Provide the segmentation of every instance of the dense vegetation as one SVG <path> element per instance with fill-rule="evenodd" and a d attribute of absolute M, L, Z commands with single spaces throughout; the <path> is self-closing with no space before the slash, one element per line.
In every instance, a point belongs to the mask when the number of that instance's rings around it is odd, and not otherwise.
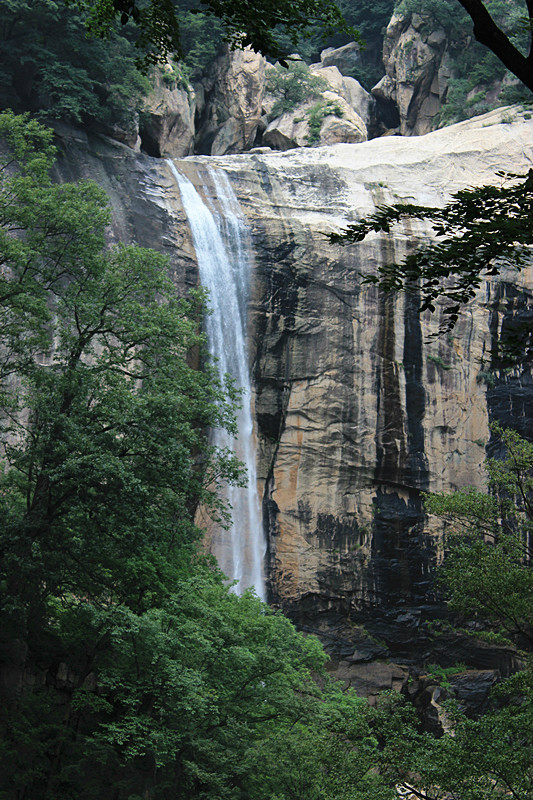
<path fill-rule="evenodd" d="M 137 70 L 130 30 L 112 34 L 107 41 L 86 38 L 83 14 L 48 0 L 37 0 L 30 4 L 16 0 L 8 4 L 3 4 L 0 37 L 3 56 L 0 67 L 0 92 L 2 107 L 35 112 L 45 111 L 48 116 L 70 122 L 97 122 L 126 128 L 132 125 L 134 115 L 139 109 L 142 96 L 149 88 L 149 81 Z"/>
<path fill-rule="evenodd" d="M 520 649 L 524 668 L 498 686 L 487 714 L 471 720 L 453 702 L 446 708 L 451 728 L 439 739 L 421 731 L 411 708 L 399 696 L 384 696 L 375 709 L 326 680 L 324 654 L 315 639 L 298 635 L 290 623 L 249 594 L 239 598 L 228 591 L 214 563 L 204 554 L 194 518 L 199 503 L 223 522 L 225 511 L 215 491 L 221 481 L 239 481 L 240 467 L 231 454 L 210 449 L 204 433 L 209 425 L 233 426 L 231 386 L 221 386 L 209 364 L 200 330 L 205 303 L 201 293 L 182 300 L 167 277 L 167 261 L 156 253 L 133 246 L 106 247 L 107 200 L 93 183 L 54 185 L 48 175 L 54 156 L 50 133 L 31 120 L 1 115 L 0 134 L 5 144 L 0 165 L 0 440 L 2 463 L 0 494 L 0 689 L 0 794 L 7 800 L 139 800 L 143 798 L 280 800 L 393 800 L 400 785 L 422 798 L 480 800 L 505 795 L 527 800 L 533 797 L 531 561 L 533 448 L 513 433 L 493 430 L 502 441 L 503 459 L 488 462 L 488 490 L 427 498 L 428 511 L 446 517 L 449 555 L 443 575 L 452 606 L 472 634 Z M 73 121 L 127 126 L 140 108 L 147 82 L 137 67 L 134 30 L 121 26 L 105 42 L 85 39 L 83 12 L 65 12 L 52 2 L 25 3 L 11 0 L 1 24 L 6 57 L 0 75 L 3 94 L 13 106 Z M 488 215 L 494 221 L 488 237 L 501 248 L 507 230 L 510 258 L 531 241 L 530 177 L 498 192 L 465 193 L 433 220 L 448 234 L 468 221 L 474 248 L 463 254 L 466 299 L 479 274 L 480 241 Z M 216 50 L 215 37 L 203 36 L 210 21 L 192 13 L 180 27 L 194 31 L 188 62 L 194 70 Z M 389 13 L 387 3 L 373 3 L 368 30 L 375 32 Z M 405 209 L 388 210 L 369 224 L 385 230 Z M 439 296 L 440 277 L 429 274 L 428 290 Z M 441 251 L 435 270 L 456 265 Z"/>
<path fill-rule="evenodd" d="M 402 748 L 395 747 L 396 768 L 404 774 L 405 785 L 412 785 L 421 797 L 438 799 L 447 797 L 476 800 L 499 796 L 510 796 L 524 800 L 533 797 L 533 574 L 531 568 L 531 537 L 533 529 L 533 444 L 495 424 L 492 429 L 494 444 L 499 443 L 501 458 L 487 460 L 488 491 L 465 490 L 451 494 L 437 494 L 426 499 L 427 510 L 447 521 L 447 556 L 441 578 L 449 597 L 450 606 L 462 619 L 470 635 L 498 645 L 513 643 L 521 650 L 523 669 L 503 681 L 493 690 L 491 707 L 479 719 L 469 718 L 452 700 L 446 707 L 449 730 L 439 739 L 417 733 L 406 737 Z"/>
<path fill-rule="evenodd" d="M 208 362 L 201 371 L 190 366 L 191 357 L 205 361 L 201 294 L 182 301 L 168 277 L 165 258 L 135 246 L 106 248 L 104 232 L 110 218 L 104 193 L 92 183 L 55 185 L 48 176 L 54 155 L 51 133 L 33 121 L 7 113 L 0 116 L 0 133 L 5 144 L 0 169 L 0 300 L 2 311 L 0 376 L 1 470 L 0 503 L 0 692 L 0 791 L 3 798 L 188 798 L 243 798 L 278 797 L 388 798 L 394 794 L 375 771 L 376 742 L 365 703 L 328 683 L 324 671 L 325 656 L 317 640 L 297 634 L 292 625 L 249 593 L 240 599 L 229 591 L 212 560 L 204 554 L 194 518 L 198 503 L 223 523 L 225 512 L 216 492 L 221 481 L 239 481 L 240 467 L 233 455 L 208 446 L 207 426 L 233 427 L 232 405 Z"/>

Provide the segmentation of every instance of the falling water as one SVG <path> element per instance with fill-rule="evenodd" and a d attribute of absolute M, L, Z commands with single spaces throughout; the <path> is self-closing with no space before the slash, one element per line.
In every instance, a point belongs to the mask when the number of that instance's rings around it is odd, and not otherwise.
<path fill-rule="evenodd" d="M 229 529 L 217 531 L 213 540 L 213 551 L 223 572 L 230 578 L 237 581 L 235 589 L 239 594 L 252 586 L 260 598 L 265 599 L 263 564 L 266 547 L 263 531 L 257 489 L 254 439 L 251 408 L 252 397 L 246 343 L 247 312 L 251 266 L 247 245 L 247 231 L 242 212 L 226 174 L 210 169 L 209 173 L 216 192 L 216 202 L 210 210 L 202 200 L 191 182 L 177 170 L 169 159 L 168 163 L 178 184 L 184 209 L 190 226 L 198 262 L 201 284 L 208 289 L 212 313 L 207 317 L 206 326 L 210 350 L 216 358 L 220 376 L 231 375 L 242 394 L 242 406 L 237 413 L 238 439 L 221 429 L 213 430 L 213 444 L 218 447 L 232 449 L 246 466 L 248 483 L 243 487 L 226 487 L 227 497 L 232 509 L 232 521 Z"/>

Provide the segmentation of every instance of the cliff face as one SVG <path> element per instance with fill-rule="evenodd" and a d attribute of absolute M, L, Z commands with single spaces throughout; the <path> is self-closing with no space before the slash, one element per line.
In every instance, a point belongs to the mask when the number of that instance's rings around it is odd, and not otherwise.
<path fill-rule="evenodd" d="M 461 185 L 492 181 L 496 170 L 512 162 L 520 172 L 532 154 L 531 121 L 500 126 L 498 113 L 411 141 L 388 137 L 355 146 L 340 145 L 310 153 L 301 150 L 289 156 L 257 155 L 216 162 L 230 174 L 254 230 L 257 276 L 253 325 L 257 420 L 260 442 L 260 474 L 264 482 L 264 515 L 270 537 L 269 570 L 273 598 L 300 615 L 306 607 L 360 612 L 377 608 L 398 610 L 428 604 L 428 573 L 437 556 L 438 534 L 423 519 L 419 492 L 483 484 L 482 465 L 490 435 L 488 426 L 491 415 L 509 423 L 511 415 L 528 418 L 526 377 L 505 377 L 500 387 L 501 401 L 496 405 L 481 374 L 489 352 L 495 287 L 484 287 L 450 338 L 429 340 L 440 324 L 437 317 L 418 315 L 416 298 L 385 297 L 372 288 L 362 288 L 360 276 L 380 261 L 396 257 L 424 237 L 424 227 L 405 227 L 390 237 L 376 236 L 344 250 L 330 245 L 323 233 L 371 211 L 375 204 L 404 200 L 438 204 Z M 523 272 L 518 281 L 532 280 Z"/>
<path fill-rule="evenodd" d="M 429 340 L 440 324 L 437 316 L 418 315 L 416 298 L 386 297 L 373 288 L 362 287 L 360 275 L 422 241 L 426 233 L 423 225 L 404 226 L 391 236 L 372 236 L 358 246 L 334 247 L 324 235 L 370 212 L 376 204 L 404 200 L 438 205 L 461 186 L 492 182 L 498 169 L 526 172 L 533 159 L 533 122 L 520 114 L 512 124 L 501 124 L 498 112 L 417 138 L 388 137 L 354 145 L 209 158 L 210 165 L 226 171 L 250 224 L 255 263 L 255 276 L 250 319 L 250 359 L 256 388 L 255 405 L 259 449 L 258 468 L 269 547 L 268 570 L 270 596 L 304 626 L 323 631 L 340 673 L 355 685 L 365 681 L 365 664 L 373 658 L 412 659 L 414 647 L 425 648 L 424 619 L 436 613 L 429 574 L 439 555 L 440 528 L 422 514 L 420 491 L 483 485 L 482 465 L 490 439 L 489 422 L 492 417 L 530 433 L 533 411 L 531 379 L 524 374 L 495 375 L 489 387 L 484 381 L 491 336 L 504 315 L 527 301 L 521 288 L 532 285 L 532 270 L 504 275 L 501 283 L 486 284 L 464 314 L 452 337 Z M 169 253 L 177 281 L 185 287 L 196 282 L 194 253 L 174 179 L 166 163 L 134 154 L 122 146 L 65 137 L 62 177 L 92 176 L 110 190 L 115 214 L 114 234 Z M 203 156 L 177 163 L 206 196 L 213 195 Z M 377 681 L 383 686 L 401 683 L 403 671 L 394 665 Z M 495 666 L 489 651 L 476 654 L 478 666 Z M 375 639 L 352 625 L 363 622 Z"/>

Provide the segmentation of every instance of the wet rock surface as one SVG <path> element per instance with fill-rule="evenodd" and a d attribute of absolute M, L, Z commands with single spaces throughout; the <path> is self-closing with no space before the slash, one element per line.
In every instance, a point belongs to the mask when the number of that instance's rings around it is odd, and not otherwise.
<path fill-rule="evenodd" d="M 450 338 L 429 339 L 439 326 L 439 316 L 418 315 L 416 298 L 386 297 L 361 284 L 361 274 L 417 245 L 427 232 L 423 224 L 406 225 L 389 236 L 374 235 L 359 245 L 342 248 L 330 245 L 325 235 L 370 212 L 378 203 L 402 201 L 440 204 L 460 186 L 492 182 L 498 169 L 524 171 L 533 156 L 533 122 L 519 116 L 513 124 L 502 124 L 498 112 L 415 139 L 390 138 L 281 153 L 258 152 L 225 157 L 188 159 L 177 164 L 213 203 L 215 199 L 206 164 L 226 171 L 250 225 L 256 271 L 250 314 L 250 365 L 256 385 L 255 408 L 259 449 L 258 473 L 269 545 L 268 566 L 270 600 L 288 612 L 302 629 L 318 634 L 325 643 L 338 676 L 369 696 L 386 686 L 405 687 L 409 670 L 432 662 L 507 675 L 516 665 L 516 654 L 504 648 L 474 644 L 472 638 L 434 630 L 431 623 L 446 614 L 431 582 L 443 534 L 439 521 L 424 517 L 420 492 L 484 485 L 483 462 L 490 444 L 489 421 L 494 418 L 530 434 L 532 380 L 526 371 L 497 375 L 493 387 L 479 380 L 480 364 L 490 349 L 493 320 L 528 310 L 527 289 L 533 281 L 531 268 L 483 286 Z M 114 217 L 109 241 L 132 240 L 168 253 L 174 278 L 184 291 L 198 282 L 194 252 L 173 176 L 165 163 L 99 137 L 59 128 L 61 152 L 58 175 L 64 180 L 92 177 L 110 194 Z M 490 679 L 477 677 L 475 685 L 457 680 L 457 693 L 477 706 Z"/>

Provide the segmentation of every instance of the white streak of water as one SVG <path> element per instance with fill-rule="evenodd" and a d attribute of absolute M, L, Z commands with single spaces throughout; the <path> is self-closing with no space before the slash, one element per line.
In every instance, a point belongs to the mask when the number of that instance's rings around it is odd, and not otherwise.
<path fill-rule="evenodd" d="M 237 199 L 225 173 L 209 169 L 210 175 L 216 194 L 216 202 L 210 210 L 201 198 L 191 182 L 168 160 L 169 166 L 177 182 L 191 230 L 198 263 L 201 284 L 209 290 L 209 301 L 212 312 L 207 318 L 206 327 L 210 351 L 216 358 L 220 376 L 231 375 L 237 387 L 242 390 L 242 407 L 237 414 L 238 438 L 234 438 L 224 430 L 217 429 L 212 432 L 213 443 L 216 447 L 232 449 L 246 466 L 247 482 L 245 487 L 226 487 L 226 495 L 232 509 L 232 522 L 229 530 L 221 530 L 214 535 L 212 548 L 222 570 L 230 579 L 238 581 L 234 590 L 239 593 L 252 586 L 260 598 L 265 599 L 263 563 L 266 549 L 257 490 L 256 455 L 251 408 L 252 395 L 246 343 L 247 313 L 251 268 L 247 239 L 247 228 Z"/>

